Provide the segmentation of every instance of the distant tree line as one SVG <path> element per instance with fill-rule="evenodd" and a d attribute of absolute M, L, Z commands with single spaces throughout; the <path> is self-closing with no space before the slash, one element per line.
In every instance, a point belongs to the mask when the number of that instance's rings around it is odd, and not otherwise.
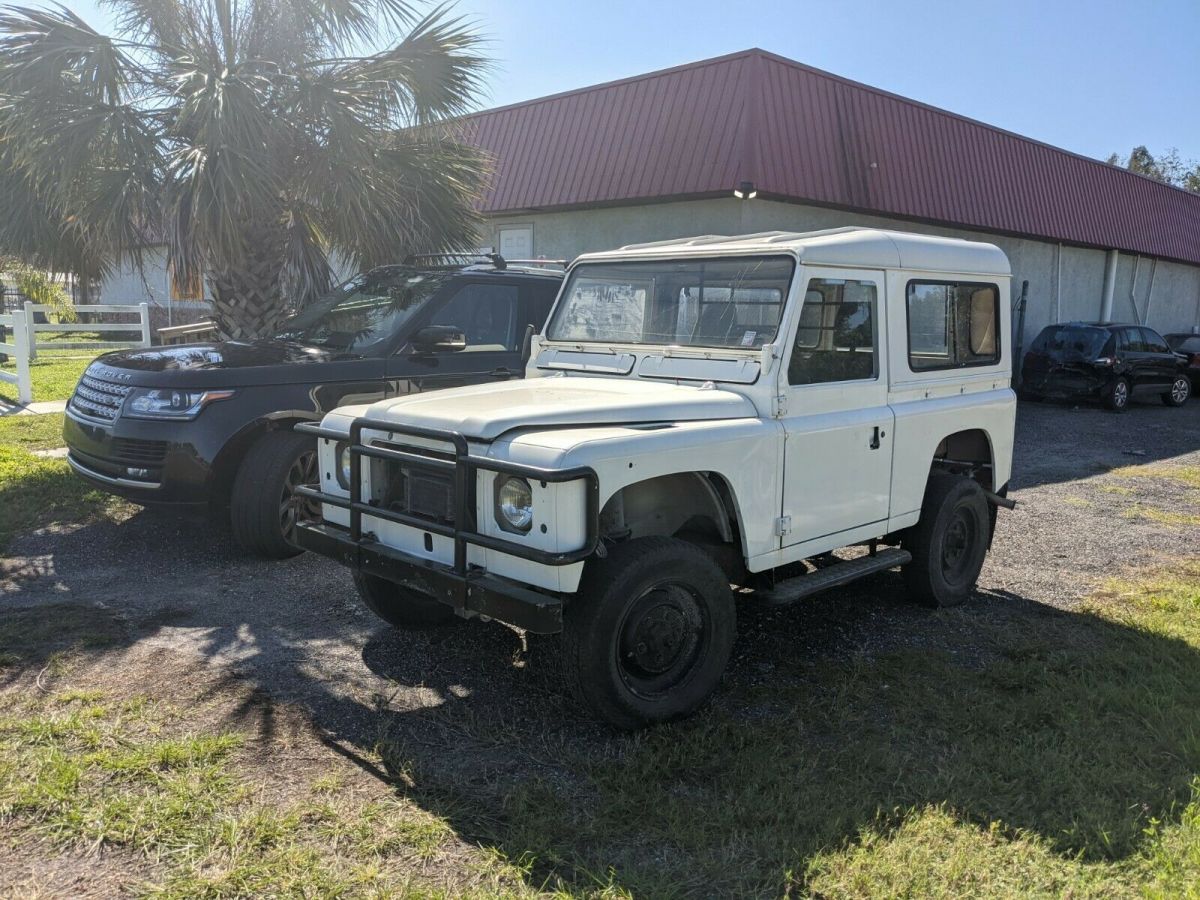
<path fill-rule="evenodd" d="M 1106 161 L 1107 163 L 1195 193 L 1200 193 L 1200 163 L 1193 159 L 1185 160 L 1174 147 L 1156 157 L 1143 145 L 1134 148 L 1125 158 L 1116 153 L 1111 154 Z"/>

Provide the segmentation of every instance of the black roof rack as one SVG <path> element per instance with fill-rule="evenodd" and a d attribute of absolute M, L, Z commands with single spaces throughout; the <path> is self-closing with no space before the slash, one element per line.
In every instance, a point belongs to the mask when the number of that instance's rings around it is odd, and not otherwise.
<path fill-rule="evenodd" d="M 479 265 L 489 265 L 498 271 L 504 271 L 511 265 L 534 268 L 555 269 L 565 269 L 567 260 L 535 259 L 506 259 L 498 253 L 447 252 L 443 253 L 412 254 L 404 259 L 404 265 L 455 268 Z"/>

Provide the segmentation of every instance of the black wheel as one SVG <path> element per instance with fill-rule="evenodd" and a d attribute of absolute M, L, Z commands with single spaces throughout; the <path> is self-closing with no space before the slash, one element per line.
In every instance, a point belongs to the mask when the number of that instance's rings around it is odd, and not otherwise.
<path fill-rule="evenodd" d="M 1105 390 L 1102 399 L 1105 406 L 1115 412 L 1124 412 L 1128 405 L 1130 397 L 1130 384 L 1126 378 L 1119 376 L 1110 383 Z"/>
<path fill-rule="evenodd" d="M 919 522 L 910 530 L 902 545 L 914 558 L 903 570 L 911 597 L 924 604 L 939 607 L 955 606 L 963 602 L 974 589 L 989 544 L 990 520 L 987 501 L 979 485 L 972 479 L 956 475 L 939 474 L 931 476 L 926 489 Z"/>
<path fill-rule="evenodd" d="M 295 488 L 302 484 L 313 484 L 319 480 L 315 438 L 289 431 L 273 431 L 263 436 L 252 446 L 240 465 L 234 484 L 230 507 L 230 522 L 235 539 L 244 550 L 266 558 L 284 559 L 302 552 L 292 541 L 297 520 L 319 517 L 319 503 L 296 496 Z"/>
<path fill-rule="evenodd" d="M 365 605 L 380 618 L 397 628 L 405 630 L 417 630 L 465 621 L 456 615 L 451 607 L 414 588 L 394 583 L 370 574 L 355 572 L 353 577 L 356 588 Z"/>
<path fill-rule="evenodd" d="M 727 578 L 718 565 L 701 548 L 676 538 L 650 537 L 612 546 L 606 558 L 594 558 L 585 567 L 581 591 L 564 607 L 563 656 L 565 679 L 579 700 L 597 717 L 619 729 L 628 730 L 685 716 L 701 705 L 715 690 L 730 657 L 736 631 L 734 600 Z"/>
<path fill-rule="evenodd" d="M 1169 391 L 1162 395 L 1162 400 L 1165 405 L 1172 407 L 1182 407 L 1187 401 L 1191 392 L 1191 385 L 1189 379 L 1183 375 L 1178 375 L 1174 380 Z"/>

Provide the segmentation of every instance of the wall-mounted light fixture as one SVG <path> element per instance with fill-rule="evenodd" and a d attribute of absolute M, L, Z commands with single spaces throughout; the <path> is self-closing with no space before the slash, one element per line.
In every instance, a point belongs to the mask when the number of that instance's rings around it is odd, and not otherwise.
<path fill-rule="evenodd" d="M 739 199 L 754 199 L 757 195 L 757 191 L 753 182 L 749 181 L 742 181 L 733 192 L 734 196 Z"/>

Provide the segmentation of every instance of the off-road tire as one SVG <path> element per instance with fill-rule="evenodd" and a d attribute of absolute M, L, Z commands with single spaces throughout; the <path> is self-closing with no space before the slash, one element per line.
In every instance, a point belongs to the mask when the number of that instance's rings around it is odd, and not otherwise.
<path fill-rule="evenodd" d="M 910 597 L 917 602 L 934 607 L 949 607 L 961 604 L 974 590 L 989 544 L 990 518 L 987 501 L 980 486 L 973 479 L 949 474 L 933 474 L 927 484 L 919 522 L 909 530 L 902 544 L 914 557 L 903 569 Z"/>
<path fill-rule="evenodd" d="M 1177 375 L 1173 381 L 1170 389 L 1161 396 L 1162 402 L 1169 407 L 1181 407 L 1185 405 L 1191 394 L 1191 383 L 1187 376 Z"/>
<path fill-rule="evenodd" d="M 629 730 L 682 717 L 696 710 L 716 689 L 730 657 L 736 633 L 734 600 L 726 575 L 702 548 L 675 538 L 648 537 L 610 546 L 606 558 L 593 557 L 585 566 L 581 591 L 566 602 L 563 620 L 563 662 L 565 682 L 582 705 L 596 717 L 618 729 Z"/>
<path fill-rule="evenodd" d="M 291 504 L 295 513 L 306 505 L 291 495 L 291 487 L 297 482 L 317 479 L 316 445 L 315 438 L 290 431 L 271 431 L 256 441 L 244 457 L 237 471 L 230 500 L 230 523 L 235 540 L 246 551 L 268 559 L 285 559 L 303 552 L 292 542 L 285 520 L 285 506 Z"/>
<path fill-rule="evenodd" d="M 1107 409 L 1118 413 L 1123 412 L 1127 409 L 1129 403 L 1131 390 L 1129 380 L 1119 375 L 1105 388 L 1102 397 L 1102 402 Z"/>
<path fill-rule="evenodd" d="M 354 572 L 353 579 L 360 597 L 366 606 L 382 620 L 401 630 L 421 630 L 466 621 L 455 614 L 451 607 L 415 589 L 366 573 Z"/>

